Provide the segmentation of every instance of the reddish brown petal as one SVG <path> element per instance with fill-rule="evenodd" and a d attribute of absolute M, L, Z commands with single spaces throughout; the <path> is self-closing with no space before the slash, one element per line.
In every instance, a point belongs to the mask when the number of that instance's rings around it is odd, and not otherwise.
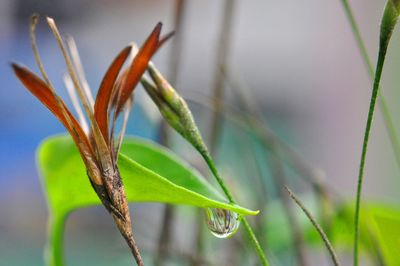
<path fill-rule="evenodd" d="M 16 64 L 12 64 L 12 68 L 17 76 L 27 89 L 43 103 L 59 120 L 66 128 L 69 132 L 73 138 L 85 162 L 87 154 L 93 154 L 86 135 L 76 120 L 66 107 L 60 98 L 60 103 L 45 82 L 36 75 L 26 68 Z"/>
<path fill-rule="evenodd" d="M 97 122 L 104 138 L 107 142 L 108 138 L 108 129 L 109 125 L 108 118 L 108 112 L 110 104 L 112 97 L 111 97 L 115 82 L 122 67 L 127 57 L 128 57 L 132 47 L 128 46 L 123 49 L 114 60 L 104 76 L 97 94 L 94 109 L 94 115 Z"/>
<path fill-rule="evenodd" d="M 132 92 L 136 86 L 147 67 L 147 65 L 152 56 L 163 43 L 173 35 L 169 34 L 165 37 L 160 39 L 160 35 L 162 24 L 159 22 L 150 35 L 142 46 L 138 52 L 131 65 L 126 79 L 121 89 L 120 96 L 119 100 L 116 107 L 116 112 L 119 113 L 128 99 Z"/>

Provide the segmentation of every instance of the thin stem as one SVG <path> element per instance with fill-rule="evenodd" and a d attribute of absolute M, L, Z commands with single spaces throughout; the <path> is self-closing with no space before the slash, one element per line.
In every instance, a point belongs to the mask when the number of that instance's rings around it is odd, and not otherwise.
<path fill-rule="evenodd" d="M 262 265 L 267 266 L 269 266 L 269 263 L 265 255 L 263 250 L 258 241 L 250 225 L 247 220 L 243 217 L 242 218 L 242 223 L 253 245 L 256 249 L 256 251 L 262 263 Z"/>
<path fill-rule="evenodd" d="M 132 108 L 134 99 L 133 98 L 133 94 L 127 101 L 124 107 L 123 108 L 123 118 L 121 128 L 119 133 L 117 137 L 117 140 L 115 150 L 115 158 L 116 164 L 118 161 L 118 155 L 122 145 L 123 139 L 125 135 L 127 125 L 129 117 L 130 112 Z M 112 133 L 114 134 L 114 130 Z"/>
<path fill-rule="evenodd" d="M 258 190 L 253 192 L 257 195 L 258 206 L 263 206 L 268 200 L 268 186 L 265 181 L 262 167 L 257 155 L 254 151 L 257 147 L 253 147 L 259 143 L 255 143 L 254 135 L 249 135 L 245 132 L 241 131 L 241 132 L 237 134 L 238 144 L 241 146 L 238 148 L 247 154 L 244 157 L 248 160 L 244 163 L 247 168 L 246 172 L 251 173 L 254 169 L 254 174 L 249 175 L 254 179 L 250 182 L 254 182 L 254 187 Z M 266 236 L 268 235 L 264 221 L 265 215 L 262 211 L 260 214 L 255 217 L 255 224 L 254 228 L 257 235 L 259 236 L 258 239 L 262 247 L 267 248 L 267 241 Z"/>
<path fill-rule="evenodd" d="M 66 88 L 73 106 L 78 116 L 79 122 L 79 123 L 86 134 L 88 134 L 89 130 L 89 127 L 86 120 L 82 109 L 80 105 L 79 104 L 78 97 L 71 78 L 68 73 L 63 76 L 64 82 L 64 84 Z"/>
<path fill-rule="evenodd" d="M 36 42 L 36 28 L 39 21 L 39 15 L 34 13 L 31 17 L 30 28 L 30 33 L 31 43 L 35 59 L 43 78 L 52 91 L 54 91 L 54 88 L 45 70 L 40 57 Z"/>
<path fill-rule="evenodd" d="M 292 242 L 296 257 L 299 265 L 303 266 L 307 265 L 305 250 L 304 241 L 301 228 L 294 209 L 289 200 L 284 193 L 283 189 L 287 181 L 287 177 L 285 171 L 284 166 L 281 160 L 280 151 L 279 146 L 275 144 L 271 145 L 271 151 L 273 155 L 269 161 L 272 173 L 278 192 L 279 198 L 281 199 L 284 211 L 286 212 L 287 219 L 291 232 L 292 238 Z"/>
<path fill-rule="evenodd" d="M 220 133 L 222 124 L 220 112 L 218 111 L 222 110 L 222 101 L 224 93 L 224 80 L 223 76 L 224 68 L 227 62 L 227 57 L 230 47 L 231 32 L 232 32 L 233 13 L 235 5 L 235 0 L 225 0 L 225 3 L 223 7 L 223 18 L 221 28 L 220 38 L 218 40 L 218 45 L 216 67 L 214 76 L 213 95 L 213 99 L 212 103 L 214 107 L 214 113 L 211 122 L 210 139 L 209 143 L 211 154 L 215 154 L 216 147 Z"/>
<path fill-rule="evenodd" d="M 322 217 L 328 228 L 329 226 L 331 204 L 328 193 L 328 188 L 323 182 L 321 175 L 323 175 L 322 171 L 315 170 L 305 162 L 294 152 L 290 152 L 291 148 L 288 146 L 283 144 L 278 137 L 265 137 L 269 131 L 273 132 L 267 128 L 262 130 L 263 134 L 262 140 L 267 147 L 277 156 L 277 149 L 273 147 L 279 147 L 279 152 L 285 148 L 290 150 L 288 153 L 293 157 L 292 161 L 299 165 L 298 169 L 302 172 L 305 177 L 312 180 L 311 184 L 314 191 L 321 199 L 319 202 Z M 254 121 L 254 117 L 261 121 L 263 119 L 263 115 L 255 98 L 251 91 L 242 79 L 240 79 L 240 75 L 236 73 L 232 75 L 229 68 L 224 74 L 229 84 L 232 88 L 238 100 L 240 110 L 245 110 L 253 116 L 245 115 L 244 118 L 251 128 L 257 128 L 251 125 Z M 262 128 L 266 123 L 259 123 Z M 281 154 L 278 155 L 281 159 Z"/>
<path fill-rule="evenodd" d="M 68 71 L 79 96 L 83 106 L 87 113 L 89 117 L 93 116 L 93 111 L 87 98 L 79 82 L 78 75 L 77 75 L 73 65 L 72 61 L 69 56 L 63 40 L 56 25 L 54 20 L 51 18 L 47 17 L 47 22 L 49 26 L 52 31 L 55 38 L 59 46 L 67 66 Z"/>
<path fill-rule="evenodd" d="M 171 108 L 168 110 L 162 106 L 158 106 L 163 116 L 178 133 L 184 138 L 200 153 L 227 197 L 230 203 L 235 203 L 231 194 L 220 176 L 208 150 L 195 123 L 192 115 L 185 101 L 176 92 L 155 69 L 149 69 L 153 78 L 159 87 L 159 89 L 165 91 L 159 91 L 161 94 L 160 99 L 165 101 L 166 107 Z M 152 88 L 148 83 L 142 83 L 153 99 L 156 103 L 161 104 L 157 100 L 158 96 L 154 93 L 158 93 L 156 88 Z M 264 266 L 267 265 L 265 255 L 261 254 L 260 258 Z M 168 99 L 169 95 L 164 95 L 168 93 L 174 95 L 175 99 L 172 101 Z M 172 113 L 164 113 L 167 111 L 172 111 L 176 119 L 172 120 L 170 114 Z M 255 247 L 260 254 L 261 247 L 259 245 Z M 165 84 L 169 85 L 166 88 Z"/>
<path fill-rule="evenodd" d="M 211 171 L 218 183 L 221 188 L 228 199 L 230 203 L 235 203 L 232 195 L 226 186 L 217 169 L 214 162 L 211 157 L 207 150 L 201 153 L 201 154 L 209 167 Z"/>
<path fill-rule="evenodd" d="M 362 37 L 358 26 L 354 17 L 352 9 L 349 4 L 348 0 L 341 0 L 347 18 L 349 22 L 358 47 L 367 70 L 369 75 L 372 81 L 374 78 L 374 69 L 366 48 L 365 43 Z M 386 100 L 383 94 L 380 92 L 378 96 L 378 105 L 382 115 L 389 137 L 391 144 L 396 160 L 398 166 L 400 169 L 400 144 L 396 130 L 394 126 L 393 120 L 390 114 Z"/>
<path fill-rule="evenodd" d="M 379 86 L 381 78 L 383 67 L 388 45 L 398 18 L 398 12 L 392 1 L 389 0 L 386 5 L 382 19 L 380 31 L 380 39 L 378 57 L 375 74 L 372 93 L 369 108 L 364 137 L 361 155 L 360 163 L 357 186 L 357 191 L 355 209 L 354 228 L 354 266 L 358 266 L 359 248 L 358 241 L 359 243 L 359 221 L 361 201 L 361 197 L 363 181 L 365 161 L 367 151 L 370 132 L 375 108 L 376 101 L 379 90 Z"/>
<path fill-rule="evenodd" d="M 245 114 L 240 114 L 240 120 L 243 120 L 245 129 L 249 127 L 253 131 L 263 140 L 267 147 L 271 148 L 274 145 L 279 146 L 282 153 L 287 158 L 290 163 L 306 181 L 312 184 L 316 188 L 320 187 L 322 192 L 326 192 L 329 188 L 325 184 L 323 177 L 323 171 L 313 166 L 303 158 L 300 154 L 287 144 L 267 126 L 263 119 L 263 115 L 261 111 L 254 95 L 245 83 L 240 79 L 240 75 L 237 73 L 231 73 L 232 69 L 228 69 L 223 74 L 232 88 L 241 105 L 240 109 L 248 112 Z M 229 109 L 228 113 L 232 113 L 233 111 Z"/>
<path fill-rule="evenodd" d="M 174 0 L 174 24 L 175 34 L 171 41 L 172 42 L 171 47 L 171 51 L 169 59 L 169 68 L 168 79 L 171 84 L 176 87 L 176 83 L 180 67 L 182 51 L 183 39 L 183 27 L 182 29 L 184 15 L 185 11 L 186 2 L 183 0 Z"/>
<path fill-rule="evenodd" d="M 175 36 L 172 40 L 172 48 L 169 59 L 169 82 L 173 85 L 175 85 L 178 75 L 179 71 L 179 66 L 181 61 L 182 41 L 182 20 L 184 11 L 184 7 L 185 1 L 181 0 L 175 0 L 174 5 L 174 27 L 176 32 Z M 158 241 L 156 259 L 154 264 L 157 266 L 163 265 L 165 258 L 168 253 L 168 247 L 172 237 L 171 231 L 174 223 L 175 215 L 175 207 L 171 205 L 165 205 L 164 213 L 162 220 L 162 224 Z M 167 123 L 165 120 L 161 120 L 159 131 L 160 143 L 165 146 L 170 146 L 170 135 L 168 129 Z"/>
<path fill-rule="evenodd" d="M 315 167 L 309 162 L 296 150 L 287 144 L 266 125 L 265 122 L 256 117 L 238 113 L 232 106 L 224 103 L 223 108 L 226 112 L 221 114 L 227 119 L 244 130 L 254 133 L 265 142 L 267 147 L 270 147 L 275 141 L 280 148 L 283 157 L 291 167 L 297 170 L 301 178 L 306 182 L 311 184 L 316 187 L 323 187 L 325 192 L 326 190 L 332 192 L 334 190 L 326 185 L 324 172 L 320 169 Z M 213 106 L 207 103 L 208 99 L 201 100 L 201 97 L 196 95 L 192 97 L 185 97 L 188 101 L 205 106 L 212 109 L 214 112 Z"/>
<path fill-rule="evenodd" d="M 349 23 L 358 47 L 365 65 L 368 72 L 372 80 L 374 76 L 374 72 L 372 63 L 370 59 L 366 48 L 365 43 L 362 37 L 357 23 L 354 17 L 354 15 L 349 3 L 348 0 L 341 0 L 342 5 Z"/>
<path fill-rule="evenodd" d="M 195 249 L 194 252 L 195 253 L 197 257 L 202 258 L 203 256 L 205 243 L 204 242 L 204 215 L 203 210 L 199 209 L 196 212 L 195 217 L 197 222 L 196 223 L 196 230 L 194 240 Z M 189 265 L 191 266 L 195 266 L 202 265 L 201 261 L 197 260 L 193 260 Z"/>
<path fill-rule="evenodd" d="M 321 227 L 313 216 L 306 208 L 302 203 L 286 185 L 285 188 L 289 194 L 290 196 L 300 208 L 301 208 L 320 235 L 328 250 L 332 259 L 333 263 L 335 266 L 339 266 L 340 265 L 336 254 L 328 238 Z"/>
<path fill-rule="evenodd" d="M 320 215 L 322 221 L 322 225 L 324 226 L 326 232 L 330 235 L 332 228 L 332 218 L 335 206 L 335 202 L 332 201 L 328 192 L 324 186 L 316 185 L 314 185 L 313 188 L 314 193 L 316 194 L 319 202 L 319 217 Z"/>
<path fill-rule="evenodd" d="M 89 84 L 88 83 L 85 76 L 86 76 L 81 62 L 80 57 L 77 46 L 74 40 L 70 35 L 67 39 L 66 44 L 71 56 L 72 63 L 76 70 L 78 80 L 79 80 L 82 86 L 82 88 L 88 100 L 89 104 L 92 108 L 93 110 L 94 105 L 94 101 Z"/>
<path fill-rule="evenodd" d="M 53 96 L 56 100 L 57 104 L 66 120 L 69 125 L 72 125 L 71 119 L 67 113 L 67 110 L 62 100 L 56 93 L 54 87 L 51 82 L 47 75 L 42 62 L 38 49 L 36 41 L 36 28 L 39 21 L 39 15 L 34 13 L 31 17 L 30 29 L 30 33 L 31 43 L 35 59 L 41 73 Z M 74 126 L 71 126 L 73 133 L 74 134 L 76 138 L 80 138 Z"/>
<path fill-rule="evenodd" d="M 230 192 L 226 186 L 223 180 L 220 176 L 216 167 L 208 152 L 207 151 L 201 153 L 206 162 L 217 181 L 230 203 L 235 204 L 235 202 Z M 263 250 L 258 241 L 251 227 L 245 218 L 246 217 L 242 217 L 242 222 L 245 227 L 247 233 L 262 263 L 262 265 L 267 266 L 269 265 Z"/>
<path fill-rule="evenodd" d="M 38 66 L 43 78 L 48 86 L 51 92 L 56 100 L 58 105 L 69 124 L 71 124 L 70 118 L 67 114 L 67 110 L 66 109 L 62 103 L 62 101 L 58 96 L 55 91 L 54 87 L 51 82 L 44 68 L 38 49 L 36 41 L 36 28 L 40 18 L 38 14 L 34 14 L 31 16 L 30 29 L 30 34 L 32 49 L 34 54 L 35 60 Z"/>
<path fill-rule="evenodd" d="M 163 264 L 163 260 L 164 261 L 166 256 L 169 252 L 169 247 L 171 240 L 171 234 L 173 222 L 175 215 L 175 208 L 171 205 L 166 204 L 164 210 L 162 222 L 162 226 L 160 231 L 159 236 L 157 248 L 157 253 L 156 258 L 154 264 L 158 266 Z"/>
<path fill-rule="evenodd" d="M 132 254 L 138 266 L 144 266 L 144 263 L 142 258 L 138 247 L 133 237 L 133 235 L 127 235 L 123 234 L 123 236 L 125 239 L 127 243 L 130 248 Z"/>
<path fill-rule="evenodd" d="M 64 58 L 64 60 L 67 66 L 68 72 L 73 82 L 75 88 L 90 121 L 91 133 L 96 144 L 98 150 L 98 154 L 102 165 L 112 165 L 111 159 L 110 152 L 106 143 L 103 137 L 99 127 L 94 117 L 93 111 L 89 104 L 88 97 L 87 99 L 86 95 L 79 82 L 78 77 L 75 70 L 71 59 L 69 55 L 63 40 L 54 20 L 50 17 L 46 17 L 47 22 L 56 40 Z"/>
<path fill-rule="evenodd" d="M 361 201 L 361 196 L 363 181 L 365 161 L 367 151 L 370 132 L 371 127 L 375 108 L 377 93 L 378 93 L 380 77 L 381 77 L 382 69 L 384 58 L 381 56 L 379 56 L 378 60 L 376 76 L 371 97 L 368 114 L 365 130 L 364 136 L 361 156 L 359 170 L 357 186 L 356 204 L 355 211 L 355 215 L 354 224 L 355 228 L 354 235 L 354 266 L 358 265 L 358 257 L 359 227 L 359 216 Z"/>
<path fill-rule="evenodd" d="M 168 248 L 168 254 L 175 259 L 181 259 L 185 261 L 193 262 L 196 261 L 200 265 L 206 266 L 210 266 L 214 265 L 208 260 L 208 258 L 199 257 L 195 254 L 192 252 L 183 250 L 182 248 L 175 245 L 170 245 Z M 155 253 L 156 251 L 152 245 L 143 245 L 145 249 L 150 251 L 151 252 Z"/>

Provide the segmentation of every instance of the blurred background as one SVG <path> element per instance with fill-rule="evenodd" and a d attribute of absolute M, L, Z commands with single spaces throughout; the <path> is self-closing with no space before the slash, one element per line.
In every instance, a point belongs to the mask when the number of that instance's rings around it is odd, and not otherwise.
<path fill-rule="evenodd" d="M 204 137 L 212 147 L 219 167 L 241 204 L 265 212 L 258 218 L 250 218 L 252 224 L 261 224 L 258 233 L 267 246 L 267 253 L 274 265 L 298 265 L 296 251 L 290 243 L 290 233 L 280 235 L 272 228 L 286 222 L 284 218 L 269 226 L 279 208 L 282 184 L 287 184 L 312 204 L 312 186 L 292 167 L 286 166 L 286 179 L 278 181 L 273 179 L 274 165 L 267 149 L 242 119 L 249 116 L 257 117 L 257 124 L 284 144 L 307 164 L 306 170 L 316 175 L 336 198 L 351 202 L 355 199 L 356 179 L 371 88 L 371 81 L 358 49 L 340 0 L 318 1 L 314 0 L 292 1 L 257 0 L 215 1 L 205 0 L 172 1 L 152 1 L 122 0 L 118 1 L 60 0 L 0 0 L 0 69 L 2 85 L 0 91 L 0 156 L 2 168 L 0 181 L 0 265 L 44 265 L 42 251 L 45 243 L 47 210 L 35 164 L 35 149 L 45 137 L 65 131 L 61 124 L 20 84 L 11 71 L 9 62 L 19 62 L 38 72 L 29 41 L 29 18 L 33 12 L 54 17 L 63 34 L 73 36 L 79 48 L 87 78 L 93 90 L 97 88 L 108 65 L 121 48 L 133 41 L 141 44 L 157 23 L 162 20 L 164 33 L 177 29 L 176 36 L 161 49 L 152 60 L 188 101 Z M 198 231 L 204 226 L 202 217 L 191 207 L 177 207 L 174 212 L 168 245 L 170 250 L 163 260 L 168 265 L 259 265 L 252 249 L 244 244 L 242 231 L 229 240 L 216 239 L 205 230 L 202 234 L 205 255 L 197 254 Z M 104 209 L 99 207 L 76 211 L 67 222 L 65 251 L 67 265 L 132 265 L 131 255 Z M 399 205 L 399 171 L 379 110 L 374 121 L 365 173 L 364 200 Z M 132 204 L 131 208 L 137 239 L 149 266 L 156 256 L 165 209 L 163 204 Z M 385 0 L 370 1 L 352 0 L 351 4 L 372 61 L 376 59 L 380 20 Z M 126 133 L 161 141 L 159 114 L 140 86 L 133 112 Z M 45 66 L 59 94 L 66 100 L 67 96 L 62 81 L 66 68 L 55 41 L 42 20 L 38 27 L 38 44 Z M 400 34 L 396 31 L 389 49 L 382 85 L 398 133 L 400 124 L 397 118 L 400 77 L 397 72 L 400 66 L 400 54 L 396 48 L 400 42 Z M 195 153 L 180 137 L 168 128 L 170 148 L 194 165 L 204 167 Z M 305 252 L 306 265 L 330 265 L 322 248 L 308 248 Z M 215 88 L 222 89 L 222 104 L 216 106 L 224 115 L 215 115 Z M 278 248 L 271 244 L 274 237 L 288 239 Z M 343 252 L 345 258 L 351 258 L 351 251 Z"/>

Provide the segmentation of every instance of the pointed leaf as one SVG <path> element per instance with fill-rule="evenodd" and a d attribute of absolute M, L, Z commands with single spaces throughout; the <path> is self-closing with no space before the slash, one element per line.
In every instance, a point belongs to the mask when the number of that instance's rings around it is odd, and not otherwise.
<path fill-rule="evenodd" d="M 205 208 L 222 208 L 231 210 L 243 215 L 256 215 L 259 211 L 253 211 L 237 205 L 230 204 L 209 184 L 203 179 L 199 173 L 181 160 L 170 151 L 152 142 L 135 138 L 127 138 L 122 147 L 118 165 L 124 184 L 128 201 L 133 202 L 160 202 L 176 204 L 190 205 Z M 62 236 L 67 215 L 75 209 L 101 204 L 89 182 L 83 162 L 71 138 L 67 136 L 56 136 L 45 140 L 38 149 L 38 164 L 50 212 L 49 227 L 49 239 L 46 252 L 49 265 L 63 265 L 62 252 Z"/>
<path fill-rule="evenodd" d="M 226 208 L 244 215 L 254 215 L 258 213 L 236 205 L 228 204 L 226 200 L 209 184 L 202 178 L 198 172 L 189 166 L 167 149 L 152 142 L 135 138 L 127 138 L 123 144 L 119 161 L 119 167 L 129 202 L 160 202 L 189 205 L 200 207 Z M 48 139 L 41 144 L 38 153 L 39 167 L 41 171 L 44 185 L 51 209 L 56 212 L 62 211 L 66 212 L 77 208 L 100 204 L 100 201 L 90 185 L 83 162 L 71 139 L 66 136 L 56 136 Z"/>

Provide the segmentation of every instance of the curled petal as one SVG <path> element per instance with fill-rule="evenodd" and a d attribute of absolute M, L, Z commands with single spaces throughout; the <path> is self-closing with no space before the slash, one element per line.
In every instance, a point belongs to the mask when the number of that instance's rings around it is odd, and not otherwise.
<path fill-rule="evenodd" d="M 114 85 L 116 81 L 122 67 L 128 57 L 131 50 L 131 45 L 123 49 L 114 60 L 105 74 L 97 94 L 94 109 L 94 115 L 96 120 L 105 140 L 108 140 L 109 136 L 108 130 L 109 126 L 109 120 L 108 122 L 110 104 L 112 97 Z"/>
<path fill-rule="evenodd" d="M 132 92 L 136 86 L 147 67 L 149 61 L 154 54 L 160 47 L 166 41 L 171 37 L 172 37 L 173 33 L 168 34 L 164 37 L 160 38 L 160 34 L 162 26 L 159 22 L 154 29 L 145 42 L 139 50 L 130 67 L 127 75 L 125 79 L 121 88 L 120 95 L 117 102 L 116 109 L 117 114 L 121 111 L 123 107 L 129 98 Z"/>
<path fill-rule="evenodd" d="M 69 132 L 77 145 L 82 157 L 86 163 L 87 157 L 93 155 L 93 153 L 87 137 L 83 130 L 79 124 L 67 108 L 62 100 L 54 93 L 50 89 L 47 84 L 36 75 L 26 68 L 14 63 L 13 62 L 12 67 L 16 75 L 28 90 L 44 104 L 58 119 L 66 128 Z"/>

